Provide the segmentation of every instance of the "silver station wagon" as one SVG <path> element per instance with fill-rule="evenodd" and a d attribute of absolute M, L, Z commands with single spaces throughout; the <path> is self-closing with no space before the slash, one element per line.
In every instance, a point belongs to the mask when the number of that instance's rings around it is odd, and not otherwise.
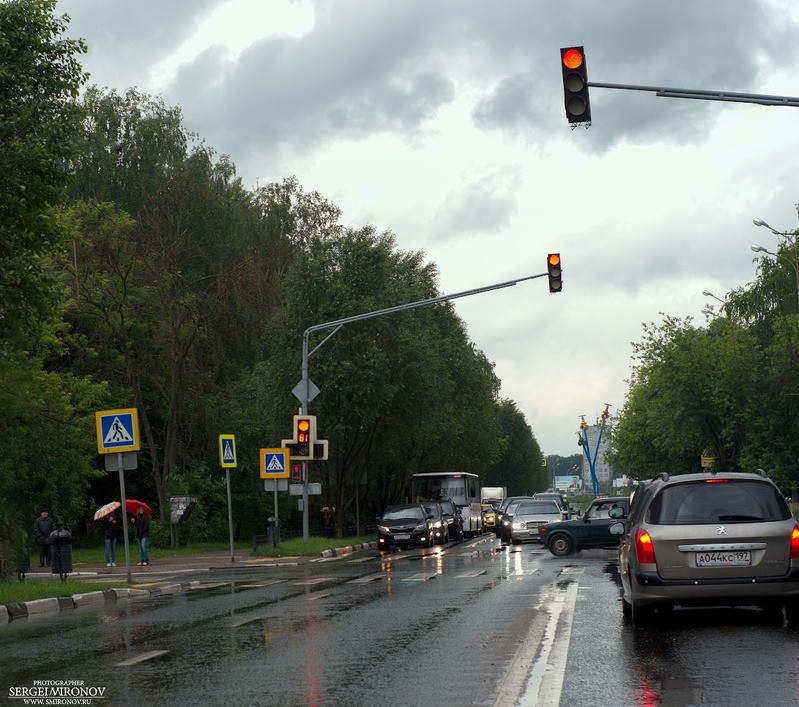
<path fill-rule="evenodd" d="M 641 482 L 633 497 L 628 517 L 624 518 L 622 509 L 610 511 L 610 515 L 621 519 L 608 530 L 620 536 L 619 569 L 622 584 L 624 613 L 637 626 L 646 625 L 657 609 L 694 606 L 761 606 L 767 609 L 784 608 L 789 625 L 796 626 L 799 621 L 799 527 L 778 487 L 760 470 L 756 473 L 696 473 L 674 476 L 662 473 L 650 481 Z"/>

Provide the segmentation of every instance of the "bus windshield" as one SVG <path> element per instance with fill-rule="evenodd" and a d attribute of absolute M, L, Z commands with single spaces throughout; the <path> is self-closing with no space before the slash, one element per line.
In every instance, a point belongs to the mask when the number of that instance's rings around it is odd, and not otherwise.
<path fill-rule="evenodd" d="M 412 481 L 412 497 L 414 501 L 435 500 L 450 498 L 457 505 L 463 506 L 471 502 L 471 494 L 468 488 L 468 476 L 459 474 L 451 475 L 427 475 L 421 476 L 413 476 Z"/>

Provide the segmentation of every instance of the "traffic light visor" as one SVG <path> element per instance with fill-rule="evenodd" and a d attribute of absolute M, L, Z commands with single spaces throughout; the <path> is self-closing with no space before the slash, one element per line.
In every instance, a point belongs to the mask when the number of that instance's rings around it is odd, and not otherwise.
<path fill-rule="evenodd" d="M 575 69 L 580 67 L 583 62 L 583 55 L 577 48 L 570 48 L 565 51 L 562 57 L 563 65 L 570 69 Z"/>

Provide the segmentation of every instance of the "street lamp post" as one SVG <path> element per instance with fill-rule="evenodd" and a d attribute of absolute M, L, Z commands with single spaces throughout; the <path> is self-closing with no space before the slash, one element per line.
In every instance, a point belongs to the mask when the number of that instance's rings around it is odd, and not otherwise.
<path fill-rule="evenodd" d="M 793 268 L 795 272 L 795 277 L 797 300 L 797 305 L 799 308 L 799 240 L 796 232 L 782 232 L 775 229 L 763 220 L 759 218 L 755 218 L 752 223 L 759 227 L 765 227 L 774 234 L 783 238 L 790 247 L 793 257 L 789 257 L 779 249 L 775 252 L 770 251 L 760 245 L 754 243 L 751 247 L 752 251 L 766 253 L 789 263 Z"/>

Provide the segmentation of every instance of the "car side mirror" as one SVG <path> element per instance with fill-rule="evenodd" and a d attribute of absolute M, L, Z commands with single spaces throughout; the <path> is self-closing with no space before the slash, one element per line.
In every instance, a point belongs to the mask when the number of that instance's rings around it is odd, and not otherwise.
<path fill-rule="evenodd" d="M 618 521 L 611 524 L 608 528 L 608 532 L 613 535 L 618 535 L 620 536 L 625 534 L 625 525 L 622 521 Z"/>
<path fill-rule="evenodd" d="M 620 519 L 625 517 L 625 509 L 619 506 L 615 506 L 617 507 L 611 508 L 608 512 L 608 517 L 615 519 Z"/>

